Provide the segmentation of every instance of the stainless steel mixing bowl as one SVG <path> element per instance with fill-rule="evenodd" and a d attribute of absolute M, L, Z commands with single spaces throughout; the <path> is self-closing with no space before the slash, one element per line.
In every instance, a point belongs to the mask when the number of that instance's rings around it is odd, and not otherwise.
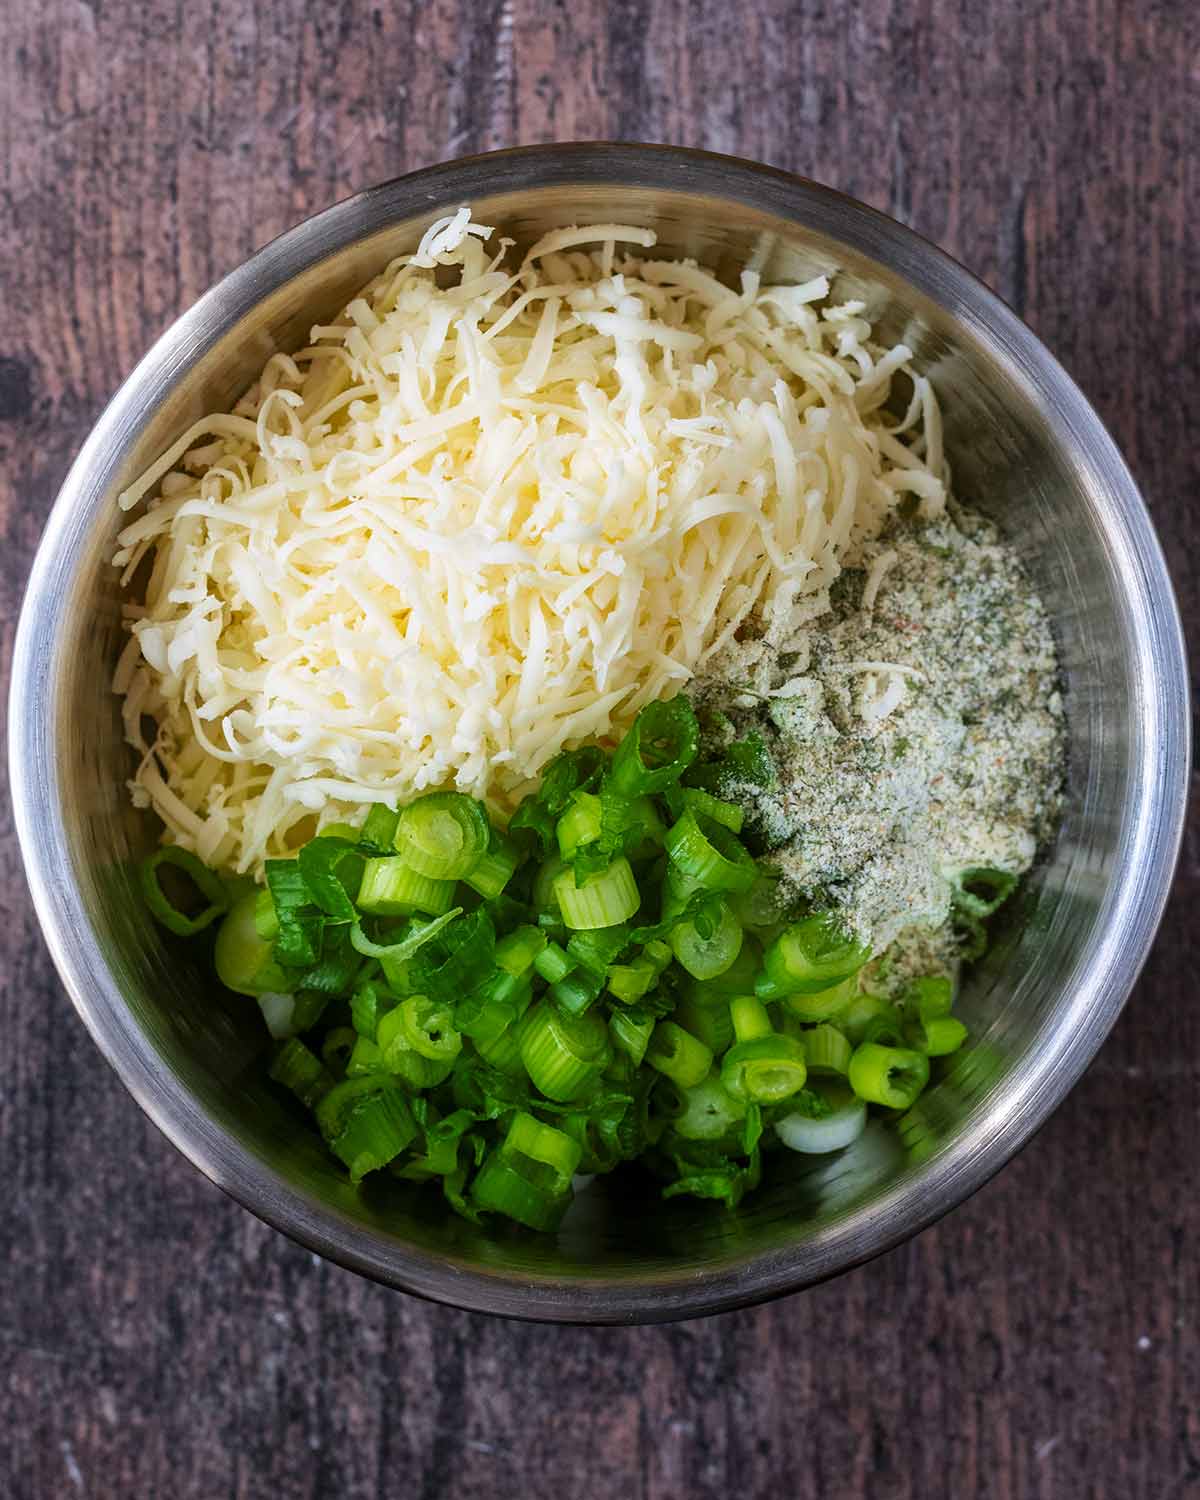
<path fill-rule="evenodd" d="M 666 148 L 599 145 L 526 149 L 451 163 L 364 192 L 286 233 L 219 284 L 159 339 L 104 412 L 65 482 L 38 553 L 19 630 L 12 692 L 11 770 L 20 839 L 44 933 L 67 988 L 95 1040 L 145 1111 L 198 1167 L 255 1213 L 324 1255 L 399 1288 L 471 1309 L 550 1320 L 619 1322 L 667 1319 L 724 1309 L 809 1285 L 899 1243 L 958 1203 L 1007 1160 L 1069 1091 L 1112 1024 L 1145 957 L 1166 897 L 1181 832 L 1188 754 L 1185 661 L 1175 601 L 1149 517 L 1117 450 L 1079 390 L 1023 324 L 963 268 L 898 224 L 825 188 L 740 161 Z M 625 1176 L 587 1188 L 554 1241 L 506 1231 L 489 1237 L 443 1211 L 438 1195 L 393 1184 L 352 1191 L 320 1145 L 261 1078 L 262 1030 L 254 1006 L 225 997 L 147 917 L 130 876 L 132 862 L 156 836 L 123 791 L 130 765 L 109 683 L 122 635 L 112 555 L 118 492 L 202 412 L 229 408 L 273 350 L 294 348 L 390 258 L 412 247 L 431 219 L 464 202 L 520 243 L 555 225 L 620 220 L 653 226 L 665 254 L 692 256 L 728 275 L 756 253 L 768 278 L 794 280 L 837 269 L 841 291 L 864 298 L 883 339 L 909 342 L 940 393 L 958 495 L 992 515 L 1023 557 L 1050 610 L 1064 665 L 1070 733 L 1069 797 L 1060 837 L 961 1002 L 974 1039 L 897 1133 L 878 1127 L 836 1159 L 787 1160 L 735 1215 L 693 1200 L 662 1203 Z"/>

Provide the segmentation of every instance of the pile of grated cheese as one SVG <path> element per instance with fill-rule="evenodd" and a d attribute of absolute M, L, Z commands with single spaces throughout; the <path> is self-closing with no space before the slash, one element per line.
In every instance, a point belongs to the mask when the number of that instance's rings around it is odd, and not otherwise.
<path fill-rule="evenodd" d="M 370 806 L 448 784 L 510 809 L 558 751 L 584 739 L 619 735 L 646 701 L 673 695 L 747 633 L 786 651 L 827 607 L 829 584 L 907 495 L 935 516 L 947 497 L 937 409 L 927 382 L 909 371 L 910 350 L 874 346 L 862 303 L 830 304 L 828 280 L 765 286 L 752 266 L 733 290 L 693 262 L 653 259 L 651 231 L 615 224 L 552 231 L 513 265 L 511 247 L 463 210 L 430 226 L 416 253 L 393 263 L 297 354 L 275 354 L 234 412 L 197 421 L 120 500 L 136 516 L 121 533 L 115 561 L 139 603 L 126 608 L 131 635 L 116 675 L 128 739 L 141 756 L 131 792 L 160 815 L 168 837 L 216 865 L 253 872 L 333 819 L 359 821 Z M 884 406 L 899 371 L 912 389 L 901 418 Z"/>

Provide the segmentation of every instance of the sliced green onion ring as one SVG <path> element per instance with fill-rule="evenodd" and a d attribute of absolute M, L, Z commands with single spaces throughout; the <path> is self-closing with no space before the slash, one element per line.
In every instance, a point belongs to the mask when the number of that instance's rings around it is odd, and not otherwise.
<path fill-rule="evenodd" d="M 848 1072 L 850 1085 L 860 1099 L 892 1109 L 908 1109 L 928 1083 L 929 1063 L 927 1057 L 914 1049 L 884 1046 L 877 1043 L 864 1042 L 853 1053 Z"/>
<path fill-rule="evenodd" d="M 820 1024 L 805 1033 L 803 1039 L 809 1074 L 829 1074 L 846 1077 L 853 1049 L 847 1037 L 833 1025 Z"/>
<path fill-rule="evenodd" d="M 828 913 L 813 915 L 787 928 L 767 949 L 764 955 L 764 965 L 767 976 L 779 987 L 781 993 L 815 993 L 840 985 L 858 972 L 870 957 L 870 949 L 854 941 Z"/>
<path fill-rule="evenodd" d="M 455 886 L 453 881 L 432 878 L 413 870 L 400 855 L 367 859 L 365 863 L 356 901 L 359 911 L 374 915 L 407 915 L 417 910 L 432 916 L 441 916 L 450 910 L 454 902 Z"/>
<path fill-rule="evenodd" d="M 666 833 L 665 844 L 671 861 L 683 874 L 706 890 L 747 893 L 758 880 L 758 867 L 754 859 L 728 827 L 688 808 Z"/>
<path fill-rule="evenodd" d="M 139 865 L 139 878 L 144 899 L 152 914 L 159 923 L 178 936 L 191 936 L 203 930 L 227 912 L 230 904 L 228 892 L 219 876 L 205 865 L 194 853 L 174 845 L 164 845 Z M 195 887 L 208 904 L 195 915 L 189 915 L 174 905 L 162 889 L 159 872 L 164 865 L 179 870 Z"/>
<path fill-rule="evenodd" d="M 269 893 L 252 891 L 240 899 L 224 918 L 218 931 L 214 948 L 214 963 L 218 977 L 227 988 L 241 994 L 255 996 L 270 992 L 287 992 L 294 982 L 283 967 L 274 960 L 274 936 L 263 936 L 259 928 L 264 895 L 269 906 Z"/>
<path fill-rule="evenodd" d="M 791 1150 L 805 1154 L 822 1154 L 843 1149 L 854 1142 L 864 1131 L 867 1121 L 867 1104 L 848 1090 L 829 1090 L 824 1096 L 831 1107 L 831 1113 L 815 1119 L 801 1112 L 787 1114 L 775 1122 L 775 1130 L 781 1142 Z"/>
<path fill-rule="evenodd" d="M 413 870 L 433 880 L 458 880 L 469 874 L 490 847 L 491 831 L 487 816 L 481 804 L 468 796 L 455 792 L 435 792 L 422 795 L 401 809 L 394 842 L 397 850 Z"/>
<path fill-rule="evenodd" d="M 742 946 L 743 932 L 725 901 L 715 897 L 716 919 L 711 925 L 707 936 L 702 935 L 700 920 L 684 921 L 673 928 L 670 934 L 670 945 L 680 965 L 697 980 L 712 981 L 734 965 Z"/>
<path fill-rule="evenodd" d="M 766 1105 L 778 1104 L 803 1088 L 807 1077 L 805 1050 L 800 1040 L 777 1033 L 738 1042 L 726 1053 L 721 1065 L 721 1084 L 736 1097 Z"/>
<path fill-rule="evenodd" d="M 658 794 L 677 781 L 696 757 L 699 739 L 699 728 L 690 701 L 683 696 L 652 702 L 641 710 L 615 752 L 610 775 L 610 784 L 614 792 L 629 798 Z"/>
<path fill-rule="evenodd" d="M 591 1013 L 576 1017 L 563 1015 L 544 999 L 530 1009 L 522 1022 L 521 1059 L 535 1087 L 548 1098 L 562 1102 L 572 1101 L 602 1072 L 610 1054 L 607 1029 L 603 1021 Z"/>
<path fill-rule="evenodd" d="M 661 1021 L 655 1026 L 644 1060 L 657 1071 L 669 1078 L 681 1089 L 690 1088 L 707 1076 L 713 1061 L 713 1053 L 703 1043 L 672 1021 Z"/>
<path fill-rule="evenodd" d="M 711 1071 L 708 1076 L 682 1092 L 683 1109 L 673 1120 L 673 1128 L 678 1136 L 688 1140 L 715 1141 L 725 1136 L 745 1118 L 747 1106 L 744 1100 L 735 1097 L 723 1086 L 717 1073 Z"/>
<path fill-rule="evenodd" d="M 626 921 L 636 913 L 640 905 L 641 895 L 628 860 L 622 856 L 615 859 L 606 870 L 590 876 L 579 882 L 575 870 L 566 869 L 554 879 L 553 890 L 566 925 L 576 931 L 611 927 Z"/>

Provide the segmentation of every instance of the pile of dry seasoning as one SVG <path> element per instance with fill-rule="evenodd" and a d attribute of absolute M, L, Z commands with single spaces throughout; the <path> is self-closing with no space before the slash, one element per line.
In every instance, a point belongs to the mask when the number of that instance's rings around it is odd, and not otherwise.
<path fill-rule="evenodd" d="M 759 732 L 776 767 L 774 787 L 740 783 L 725 790 L 746 809 L 748 824 L 781 874 L 781 898 L 827 905 L 878 955 L 887 953 L 886 974 L 896 984 L 913 974 L 954 970 L 957 950 L 950 918 L 955 876 L 970 866 L 992 866 L 1020 875 L 1054 832 L 1060 806 L 1064 759 L 1064 723 L 1054 642 L 1043 607 L 1015 556 L 979 515 L 959 508 L 934 523 L 904 522 L 862 549 L 858 567 L 846 570 L 831 590 L 830 610 L 799 638 L 800 650 L 783 656 L 757 640 L 741 643 L 724 656 L 717 673 L 698 686 L 698 702 L 716 710 L 729 738 Z"/>

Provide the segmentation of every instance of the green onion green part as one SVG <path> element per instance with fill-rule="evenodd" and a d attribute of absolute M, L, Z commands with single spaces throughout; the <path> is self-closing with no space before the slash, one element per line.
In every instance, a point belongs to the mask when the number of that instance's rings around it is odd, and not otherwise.
<path fill-rule="evenodd" d="M 713 1060 L 712 1052 L 697 1038 L 672 1021 L 661 1021 L 655 1026 L 644 1060 L 658 1072 L 669 1078 L 681 1089 L 692 1087 L 707 1076 Z"/>
<path fill-rule="evenodd" d="M 553 888 L 565 925 L 574 930 L 588 930 L 613 926 L 626 921 L 638 911 L 641 896 L 628 860 L 622 856 L 614 860 L 606 870 L 590 876 L 578 883 L 575 870 L 565 870 L 554 879 Z"/>
<path fill-rule="evenodd" d="M 488 850 L 491 839 L 490 826 L 482 804 L 458 792 L 434 792 L 417 798 L 401 810 L 394 840 L 397 851 L 415 873 L 437 881 L 455 881 L 469 875 Z"/>
<path fill-rule="evenodd" d="M 377 1076 L 363 1076 L 334 1086 L 315 1107 L 318 1123 L 331 1149 L 349 1167 L 351 1180 L 357 1183 L 368 1173 L 388 1165 L 417 1136 L 417 1126 L 403 1093 L 393 1081 Z"/>
<path fill-rule="evenodd" d="M 850 1086 L 860 1099 L 892 1109 L 908 1109 L 924 1088 L 929 1079 L 929 1063 L 925 1055 L 913 1049 L 887 1046 L 865 1041 L 854 1051 L 848 1073 Z"/>
<path fill-rule="evenodd" d="M 602 1072 L 609 1055 L 608 1033 L 604 1022 L 594 1015 L 565 1016 L 546 1000 L 542 1000 L 529 1010 L 523 1021 L 520 1048 L 522 1061 L 532 1083 L 547 1098 L 562 1102 L 574 1100 Z"/>
<path fill-rule="evenodd" d="M 270 911 L 270 893 L 252 891 L 238 901 L 224 918 L 218 931 L 214 948 L 214 963 L 219 980 L 229 989 L 248 996 L 287 991 L 292 985 L 287 973 L 274 957 L 275 936 L 263 937 L 260 931 L 264 898 Z"/>
<path fill-rule="evenodd" d="M 847 1075 L 853 1049 L 845 1034 L 834 1026 L 827 1024 L 818 1024 L 805 1033 L 803 1040 L 809 1074 L 829 1074 L 843 1077 Z"/>
<path fill-rule="evenodd" d="M 889 1001 L 863 992 L 869 953 L 827 913 L 789 906 L 789 887 L 742 842 L 741 787 L 769 783 L 775 769 L 766 743 L 706 708 L 706 758 L 699 760 L 700 727 L 686 698 L 646 706 L 614 752 L 589 744 L 556 756 L 502 833 L 479 801 L 455 791 L 428 792 L 399 809 L 372 805 L 360 827 L 332 822 L 289 857 L 265 861 L 266 889 L 214 873 L 188 852 L 166 847 L 139 872 L 148 911 L 181 939 L 215 928 L 211 959 L 224 985 L 256 1000 L 273 1038 L 269 1076 L 314 1114 L 322 1135 L 355 1184 L 376 1170 L 440 1191 L 451 1208 L 477 1225 L 505 1218 L 540 1232 L 556 1231 L 572 1199 L 573 1179 L 638 1159 L 662 1179 L 665 1197 L 685 1193 L 733 1206 L 760 1180 L 763 1135 L 798 1153 L 824 1153 L 852 1144 L 873 1109 L 905 1110 L 928 1083 L 931 1060 L 957 1052 L 968 1032 L 953 1014 L 954 984 L 943 974 L 916 979 Z M 1014 888 L 1008 872 L 982 866 L 959 873 L 951 910 L 963 956 L 987 945 L 985 924 Z"/>
<path fill-rule="evenodd" d="M 442 916 L 452 908 L 455 894 L 454 881 L 430 878 L 416 871 L 399 855 L 368 859 L 365 863 L 357 900 L 358 911 L 376 915 L 407 915 L 418 911 L 433 916 Z"/>
<path fill-rule="evenodd" d="M 710 908 L 703 909 L 693 920 L 682 922 L 673 929 L 670 936 L 671 947 L 680 965 L 697 980 L 713 980 L 730 968 L 737 959 L 743 940 L 743 933 L 726 901 L 716 898 L 712 904 L 715 909 L 715 916 Z"/>
<path fill-rule="evenodd" d="M 832 917 L 826 914 L 817 914 L 791 925 L 768 947 L 764 955 L 764 965 L 767 976 L 779 986 L 781 993 L 815 993 L 840 985 L 857 973 L 870 957 L 870 950 L 852 940 Z"/>
<path fill-rule="evenodd" d="M 780 1103 L 803 1088 L 807 1077 L 807 1070 L 804 1046 L 798 1039 L 782 1034 L 770 1034 L 739 1041 L 726 1053 L 721 1065 L 721 1083 L 728 1092 L 741 1099 L 766 1105 Z"/>
<path fill-rule="evenodd" d="M 669 857 L 678 870 L 703 889 L 721 892 L 748 892 L 758 880 L 758 867 L 750 854 L 728 827 L 689 808 L 667 832 L 665 842 Z"/>
<path fill-rule="evenodd" d="M 202 931 L 229 910 L 229 896 L 221 879 L 194 854 L 177 846 L 167 845 L 160 848 L 140 864 L 139 871 L 142 894 L 154 918 L 176 935 L 187 937 Z M 177 870 L 207 904 L 190 914 L 173 903 L 162 888 L 160 872 L 165 867 Z"/>

